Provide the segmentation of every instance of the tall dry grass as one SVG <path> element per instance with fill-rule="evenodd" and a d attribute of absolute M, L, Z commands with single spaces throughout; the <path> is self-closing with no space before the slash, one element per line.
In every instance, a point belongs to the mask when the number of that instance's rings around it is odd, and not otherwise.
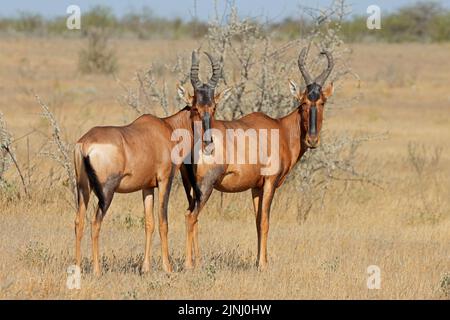
<path fill-rule="evenodd" d="M 83 241 L 84 263 L 81 290 L 67 290 L 66 285 L 66 270 L 73 260 L 75 210 L 65 173 L 57 164 L 41 154 L 53 134 L 33 94 L 38 93 L 48 105 L 59 124 L 64 141 L 73 142 L 93 125 L 126 124 L 136 117 L 136 112 L 122 107 L 119 101 L 122 87 L 113 76 L 80 74 L 77 70 L 77 52 L 82 44 L 80 40 L 3 38 L 0 54 L 0 110 L 15 140 L 13 147 L 30 189 L 31 199 L 23 197 L 17 174 L 11 167 L 3 176 L 12 187 L 2 190 L 0 197 L 0 298 L 132 299 L 181 298 L 268 298 L 347 299 L 376 298 L 449 299 L 450 248 L 449 215 L 450 166 L 449 67 L 446 62 L 450 45 L 391 44 L 353 45 L 350 63 L 361 78 L 361 88 L 351 79 L 343 81 L 336 91 L 324 124 L 323 142 L 332 141 L 333 137 L 345 135 L 360 137 L 388 131 L 386 138 L 363 144 L 354 156 L 358 171 L 375 173 L 380 185 L 338 182 L 329 185 L 325 198 L 313 206 L 306 220 L 298 219 L 298 201 L 303 195 L 289 183 L 277 193 L 272 211 L 269 244 L 270 269 L 259 273 L 254 267 L 256 256 L 256 231 L 249 193 L 226 195 L 222 200 L 216 191 L 200 217 L 200 238 L 204 265 L 195 271 L 184 271 L 184 214 L 186 205 L 182 189 L 177 183 L 169 203 L 169 242 L 175 272 L 168 276 L 160 269 L 159 240 L 155 233 L 153 272 L 142 277 L 138 271 L 144 247 L 143 212 L 140 194 L 116 195 L 102 229 L 100 246 L 105 274 L 99 279 L 92 276 L 90 269 L 90 239 L 88 226 Z M 175 51 L 187 55 L 191 50 L 191 41 L 153 41 L 121 40 L 116 46 L 120 68 L 116 76 L 124 83 L 132 84 L 136 70 L 146 68 L 153 62 L 171 65 L 176 63 Z M 376 264 L 381 268 L 381 290 L 367 290 L 367 266 Z M 175 97 L 175 77 L 161 68 L 160 79 L 166 81 L 168 96 Z M 353 97 L 360 93 L 359 101 L 349 108 L 341 108 L 337 102 Z M 286 78 L 299 79 L 298 69 L 286 69 Z M 286 54 L 294 60 L 298 52 L 294 48 Z M 169 102 L 169 114 L 181 107 Z M 154 113 L 164 115 L 164 110 L 155 106 Z M 440 150 L 438 161 L 434 160 L 435 150 Z M 289 96 L 287 80 L 284 95 Z"/>

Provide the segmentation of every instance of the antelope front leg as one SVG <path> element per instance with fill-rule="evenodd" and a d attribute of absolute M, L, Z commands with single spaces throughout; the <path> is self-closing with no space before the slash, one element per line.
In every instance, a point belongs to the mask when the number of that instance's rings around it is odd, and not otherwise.
<path fill-rule="evenodd" d="M 195 199 L 195 206 L 193 211 L 188 211 L 186 214 L 186 254 L 185 269 L 193 269 L 192 249 L 194 248 L 195 253 L 196 257 L 196 265 L 200 264 L 200 257 L 198 239 L 198 216 L 208 200 L 214 188 L 214 183 L 216 180 L 217 176 L 221 174 L 221 171 L 217 170 L 210 170 L 205 178 L 198 185 L 200 192 L 200 199 Z"/>
<path fill-rule="evenodd" d="M 160 181 L 158 186 L 159 192 L 159 230 L 161 242 L 161 246 L 163 269 L 168 273 L 172 273 L 172 267 L 169 259 L 168 238 L 168 202 L 170 194 L 171 184 L 171 178 L 163 181 Z"/>
<path fill-rule="evenodd" d="M 187 229 L 186 236 L 187 234 L 186 243 L 186 254 L 185 269 L 192 269 L 194 266 L 197 267 L 201 264 L 201 259 L 199 247 L 198 234 L 198 216 L 199 212 L 195 213 L 186 213 L 186 231 Z M 192 255 L 192 249 L 194 253 L 195 260 L 193 260 Z"/>
<path fill-rule="evenodd" d="M 262 196 L 261 207 L 257 215 L 256 220 L 258 236 L 258 250 L 257 267 L 261 270 L 266 269 L 268 264 L 267 253 L 267 241 L 268 237 L 269 225 L 270 211 L 274 193 L 275 188 L 272 184 L 266 183 L 264 187 Z"/>
<path fill-rule="evenodd" d="M 145 219 L 145 233 L 146 237 L 145 246 L 144 259 L 141 271 L 144 273 L 149 272 L 151 268 L 151 252 L 152 240 L 154 228 L 154 216 L 153 212 L 154 200 L 154 189 L 143 190 L 143 196 Z"/>

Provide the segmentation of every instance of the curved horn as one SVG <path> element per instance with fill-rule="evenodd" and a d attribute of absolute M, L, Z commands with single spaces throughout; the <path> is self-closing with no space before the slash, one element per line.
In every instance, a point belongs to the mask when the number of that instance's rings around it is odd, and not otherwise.
<path fill-rule="evenodd" d="M 298 66 L 303 77 L 305 81 L 307 86 L 313 83 L 313 81 L 307 70 L 305 66 L 305 62 L 307 53 L 307 47 L 303 48 L 299 56 L 298 61 Z"/>
<path fill-rule="evenodd" d="M 327 57 L 328 65 L 326 69 L 315 79 L 315 82 L 321 86 L 323 86 L 326 80 L 330 74 L 334 66 L 334 63 L 332 55 L 327 51 L 323 51 L 320 53 L 324 55 Z"/>
<path fill-rule="evenodd" d="M 207 52 L 205 52 L 209 59 L 212 67 L 212 75 L 210 80 L 209 80 L 207 85 L 212 88 L 215 88 L 217 85 L 220 79 L 220 67 L 216 60 Z"/>
<path fill-rule="evenodd" d="M 195 89 L 199 88 L 202 84 L 202 83 L 199 79 L 199 75 L 198 77 L 199 71 L 199 60 L 196 51 L 193 51 L 192 54 L 192 58 L 190 75 L 191 83 L 194 88 Z"/>

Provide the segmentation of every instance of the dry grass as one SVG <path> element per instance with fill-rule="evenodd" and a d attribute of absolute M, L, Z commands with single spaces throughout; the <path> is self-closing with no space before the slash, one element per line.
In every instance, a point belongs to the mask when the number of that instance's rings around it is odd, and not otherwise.
<path fill-rule="evenodd" d="M 24 139 L 17 141 L 14 147 L 32 194 L 32 199 L 16 198 L 21 186 L 15 172 L 9 169 L 6 179 L 13 185 L 0 194 L 0 298 L 137 299 L 176 298 L 199 299 L 207 298 L 316 299 L 332 298 L 345 299 L 379 298 L 390 299 L 449 299 L 450 245 L 450 94 L 450 67 L 447 62 L 450 45 L 391 44 L 354 45 L 351 64 L 361 78 L 361 100 L 354 107 L 343 109 L 335 108 L 326 118 L 324 138 L 344 134 L 361 135 L 389 131 L 388 139 L 363 144 L 359 169 L 377 172 L 383 188 L 355 183 L 348 185 L 336 183 L 328 191 L 323 207 L 314 208 L 305 223 L 297 222 L 296 192 L 287 186 L 277 193 L 272 213 L 269 247 L 270 269 L 260 273 L 253 267 L 256 256 L 256 234 L 249 193 L 226 195 L 221 209 L 219 193 L 215 193 L 200 217 L 200 236 L 203 266 L 195 271 L 184 271 L 184 213 L 186 205 L 181 188 L 175 186 L 169 209 L 169 240 L 175 272 L 168 276 L 160 269 L 159 238 L 155 232 L 153 272 L 142 277 L 138 271 L 144 247 L 143 212 L 140 194 L 116 196 L 102 228 L 100 248 L 103 255 L 104 274 L 99 280 L 90 273 L 90 239 L 88 226 L 83 243 L 84 265 L 81 291 L 66 289 L 66 269 L 73 261 L 74 234 L 73 230 L 74 210 L 71 206 L 71 196 L 61 172 L 49 160 L 38 155 L 50 131 L 34 98 L 33 91 L 48 102 L 60 125 L 65 140 L 74 141 L 93 125 L 128 123 L 136 114 L 119 106 L 117 99 L 122 89 L 112 76 L 77 74 L 77 51 L 82 44 L 79 40 L 5 38 L 0 40 L 0 110 L 16 139 L 36 128 L 30 137 L 30 152 Z M 175 52 L 188 53 L 192 48 L 191 42 L 122 40 L 113 44 L 117 49 L 120 80 L 130 82 L 136 69 L 148 67 L 152 62 L 175 63 Z M 419 175 L 408 152 L 409 142 L 425 146 L 425 152 L 418 148 L 428 165 L 427 153 L 442 147 L 439 161 L 428 167 L 426 175 Z M 338 106 L 357 91 L 355 80 L 340 83 L 332 102 Z M 374 264 L 382 268 L 381 290 L 368 290 L 366 268 Z M 296 68 L 285 77 L 300 78 Z M 174 81 L 169 75 L 161 74 L 169 84 Z M 175 97 L 175 82 L 168 92 Z M 172 103 L 170 113 L 179 107 Z M 162 109 L 155 107 L 155 113 L 162 114 Z M 289 94 L 287 83 L 285 93 Z"/>

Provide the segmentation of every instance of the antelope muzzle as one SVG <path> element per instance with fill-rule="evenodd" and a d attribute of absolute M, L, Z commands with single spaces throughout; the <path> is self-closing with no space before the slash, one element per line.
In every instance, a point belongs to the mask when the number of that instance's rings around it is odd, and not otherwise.
<path fill-rule="evenodd" d="M 203 141 L 205 154 L 209 155 L 213 153 L 214 147 L 211 130 L 211 115 L 209 112 L 205 112 L 202 118 L 202 124 L 204 132 L 203 135 Z"/>
<path fill-rule="evenodd" d="M 314 148 L 318 147 L 319 143 L 319 135 L 317 125 L 317 108 L 314 104 L 310 109 L 309 116 L 309 127 L 305 142 L 308 147 L 313 149 Z"/>

